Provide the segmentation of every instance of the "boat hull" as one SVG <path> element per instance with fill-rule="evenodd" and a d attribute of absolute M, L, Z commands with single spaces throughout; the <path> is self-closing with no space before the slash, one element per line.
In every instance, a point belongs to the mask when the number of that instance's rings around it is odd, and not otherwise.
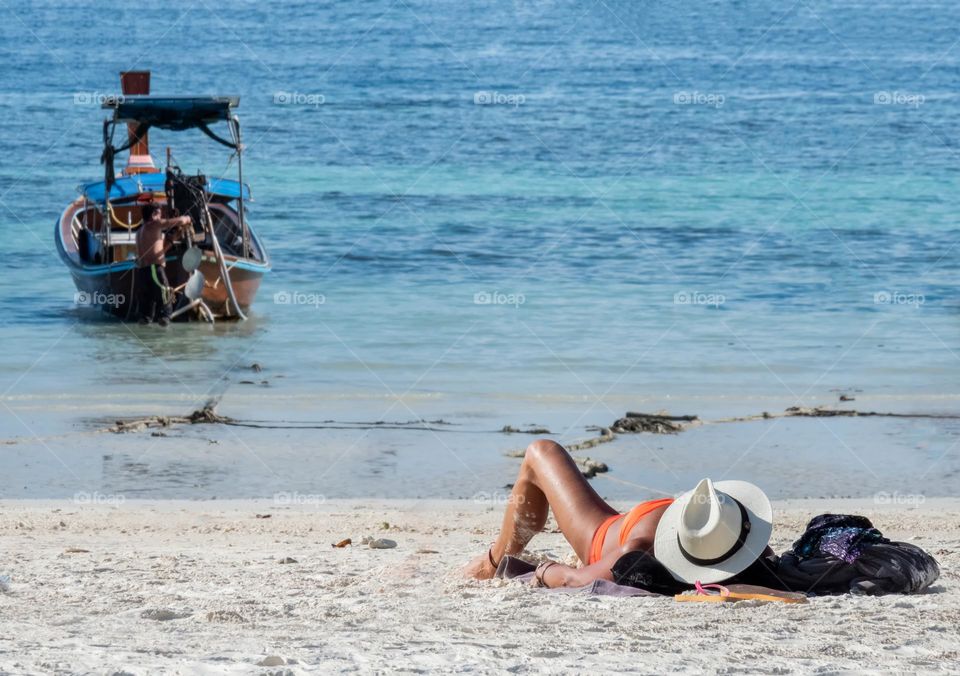
<path fill-rule="evenodd" d="M 133 317 L 135 293 L 135 270 L 131 269 L 124 270 L 90 271 L 79 269 L 71 269 L 71 274 L 76 288 L 75 301 L 78 306 L 98 308 L 118 317 L 124 318 Z"/>
<path fill-rule="evenodd" d="M 245 313 L 254 302 L 264 275 L 266 271 L 263 265 L 225 255 L 224 261 L 228 271 L 229 280 L 237 302 Z M 205 281 L 202 299 L 215 316 L 222 317 L 234 314 L 225 285 L 222 279 L 220 269 L 212 251 L 204 251 L 199 269 Z M 178 260 L 171 270 L 170 281 L 173 286 L 185 283 L 189 275 L 179 267 Z"/>
<path fill-rule="evenodd" d="M 77 290 L 75 300 L 78 305 L 97 307 L 118 317 L 126 319 L 135 318 L 136 309 L 135 302 L 137 292 L 135 268 L 100 271 L 77 269 L 72 269 L 71 273 Z M 199 269 L 205 280 L 202 300 L 217 318 L 237 318 L 237 314 L 233 309 L 216 263 L 207 261 L 205 255 Z M 244 313 L 253 305 L 265 271 L 252 270 L 226 257 L 229 278 L 238 304 Z M 187 275 L 175 260 L 167 264 L 170 284 L 175 286 L 187 280 Z M 182 273 L 177 275 L 176 268 Z"/>
<path fill-rule="evenodd" d="M 136 301 L 137 295 L 135 262 L 130 260 L 107 264 L 88 264 L 79 259 L 77 244 L 71 232 L 71 219 L 81 205 L 75 202 L 66 209 L 57 223 L 55 237 L 60 257 L 69 270 L 77 290 L 75 300 L 78 305 L 97 307 L 115 316 L 125 319 L 135 319 L 137 315 Z M 270 270 L 269 263 L 225 254 L 224 262 L 233 292 L 241 311 L 245 314 L 254 302 L 264 275 Z M 203 250 L 199 269 L 205 280 L 202 299 L 214 316 L 221 319 L 240 318 L 231 301 L 213 250 Z M 171 286 L 178 287 L 190 277 L 180 264 L 179 256 L 168 256 L 166 264 L 166 273 Z M 257 236 L 251 231 L 252 238 Z"/>

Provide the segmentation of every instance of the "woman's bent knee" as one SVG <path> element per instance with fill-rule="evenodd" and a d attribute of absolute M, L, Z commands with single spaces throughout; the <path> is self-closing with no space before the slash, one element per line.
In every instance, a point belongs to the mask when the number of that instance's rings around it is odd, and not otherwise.
<path fill-rule="evenodd" d="M 561 445 L 550 439 L 539 439 L 534 441 L 527 447 L 525 455 L 526 460 L 533 463 L 546 461 L 561 456 L 567 455 L 566 451 Z"/>

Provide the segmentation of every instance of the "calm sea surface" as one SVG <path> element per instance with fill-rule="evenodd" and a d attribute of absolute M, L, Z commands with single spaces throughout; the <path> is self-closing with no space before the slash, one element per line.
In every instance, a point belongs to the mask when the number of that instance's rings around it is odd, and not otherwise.
<path fill-rule="evenodd" d="M 695 414 L 776 410 L 799 403 L 829 403 L 850 392 L 871 409 L 954 411 L 960 391 L 960 45 L 960 5 L 946 2 L 675 3 L 529 1 L 470 3 L 401 0 L 358 3 L 166 2 L 163 8 L 74 2 L 5 3 L 0 9 L 0 227 L 4 253 L 0 282 L 0 437 L 33 439 L 85 430 L 104 417 L 190 411 L 211 396 L 222 396 L 221 412 L 256 420 L 365 421 L 441 418 L 477 433 L 536 422 L 572 438 L 635 407 Z M 121 69 L 151 69 L 154 94 L 238 94 L 246 144 L 245 178 L 252 186 L 251 219 L 274 263 L 248 323 L 155 330 L 111 322 L 75 305 L 73 285 L 54 248 L 53 223 L 80 183 L 102 179 L 100 96 L 118 92 Z M 437 490 L 376 482 L 377 473 L 349 454 L 371 442 L 367 430 L 338 435 L 333 494 L 356 474 L 374 478 L 353 493 L 470 494 L 479 486 L 500 485 L 512 469 L 470 475 L 476 454 L 522 445 L 496 437 L 458 438 L 455 448 L 426 433 L 444 464 Z M 0 484 L 12 496 L 30 492 L 39 467 L 51 467 L 37 492 L 65 492 L 108 475 L 108 461 L 89 469 L 99 445 L 144 442 L 101 437 L 73 460 L 53 441 L 25 441 L 5 452 L 18 478 Z M 224 150 L 199 134 L 150 133 L 158 158 L 168 144 L 184 169 L 218 175 L 228 167 Z M 922 440 L 877 434 L 875 443 L 925 449 L 915 468 L 957 468 L 957 430 L 934 429 Z M 265 475 L 282 475 L 308 459 L 325 437 L 284 433 L 284 458 L 263 462 Z M 165 485 L 156 466 L 142 460 L 147 484 L 168 486 L 156 494 L 201 494 L 218 480 L 204 474 Z M 249 445 L 254 456 L 279 442 L 220 434 L 221 445 Z M 835 442 L 861 455 L 862 432 L 847 428 Z M 757 444 L 757 427 L 731 446 Z"/>

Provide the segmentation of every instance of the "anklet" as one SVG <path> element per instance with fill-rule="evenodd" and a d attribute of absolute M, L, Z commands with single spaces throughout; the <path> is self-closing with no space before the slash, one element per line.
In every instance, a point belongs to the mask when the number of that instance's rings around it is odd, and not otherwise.
<path fill-rule="evenodd" d="M 554 565 L 558 565 L 558 562 L 554 561 L 545 561 L 538 565 L 534 573 L 534 579 L 539 587 L 548 587 L 544 579 L 547 570 Z"/>
<path fill-rule="evenodd" d="M 492 545 L 488 550 L 488 559 L 490 563 L 493 567 L 494 569 L 498 569 L 499 567 L 499 563 L 494 561 L 492 554 Z"/>

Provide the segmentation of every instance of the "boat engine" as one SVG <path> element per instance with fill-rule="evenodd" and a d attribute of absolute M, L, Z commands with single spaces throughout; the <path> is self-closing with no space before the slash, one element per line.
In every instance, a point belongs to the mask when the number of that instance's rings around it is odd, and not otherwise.
<path fill-rule="evenodd" d="M 206 203 L 206 180 L 205 175 L 187 176 L 178 168 L 168 168 L 165 186 L 168 202 L 175 214 L 189 215 L 193 225 L 194 239 L 201 240 L 205 239 Z"/>

